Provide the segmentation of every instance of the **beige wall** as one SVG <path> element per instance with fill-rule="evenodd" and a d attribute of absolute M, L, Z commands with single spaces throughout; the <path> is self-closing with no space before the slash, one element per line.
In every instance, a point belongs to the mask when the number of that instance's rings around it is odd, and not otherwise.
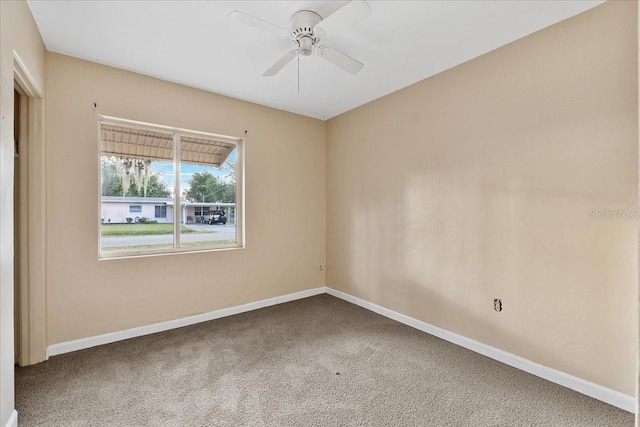
<path fill-rule="evenodd" d="M 26 3 L 22 1 L 0 1 L 0 118 L 0 207 L 0 388 L 0 426 L 5 426 L 14 408 L 14 393 L 13 368 L 14 364 L 13 319 L 13 183 L 14 158 L 13 135 L 13 100 L 14 74 L 13 55 L 15 51 L 25 65 L 38 89 L 44 92 L 45 82 L 45 47 Z"/>
<path fill-rule="evenodd" d="M 47 268 L 48 340 L 51 344 L 195 314 L 324 285 L 325 229 L 326 224 L 327 285 L 543 364 L 629 394 L 634 394 L 634 370 L 638 350 L 637 269 L 637 220 L 592 220 L 589 209 L 630 209 L 637 206 L 637 6 L 634 1 L 607 4 L 329 121 L 326 126 L 322 122 L 55 54 L 47 55 Z M 247 246 L 245 250 L 103 261 L 97 261 L 97 113 L 238 136 L 248 131 L 246 150 Z M 13 123 L 13 49 L 21 56 L 40 89 L 45 89 L 45 49 L 25 2 L 0 2 L 1 64 L 0 241 L 0 426 L 5 424 L 13 408 L 12 241 L 3 237 L 12 235 Z M 505 308 L 500 315 L 492 311 L 492 297 L 502 297 Z M 68 219 L 68 211 L 87 213 Z"/>
<path fill-rule="evenodd" d="M 48 343 L 52 344 L 188 316 L 308 289 L 324 285 L 325 239 L 325 126 L 323 122 L 128 72 L 48 52 L 47 61 L 47 169 L 48 213 L 47 287 Z M 98 261 L 98 161 L 97 114 L 240 137 L 248 131 L 245 145 L 246 249 L 152 257 Z"/>
<path fill-rule="evenodd" d="M 327 285 L 473 339 L 632 396 L 635 392 L 635 369 L 638 350 L 637 311 L 638 254 L 637 219 L 592 219 L 590 209 L 635 209 L 638 205 L 637 3 L 611 2 L 333 119 L 327 123 Z M 493 311 L 492 298 L 501 297 L 505 308 L 500 314 Z"/>

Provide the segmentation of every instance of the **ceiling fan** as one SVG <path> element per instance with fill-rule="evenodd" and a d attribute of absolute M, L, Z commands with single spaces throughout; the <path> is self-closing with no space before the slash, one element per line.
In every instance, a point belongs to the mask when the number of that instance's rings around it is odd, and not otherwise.
<path fill-rule="evenodd" d="M 315 55 L 352 74 L 358 73 L 363 68 L 363 63 L 340 51 L 322 42 L 327 35 L 333 33 L 346 26 L 355 20 L 361 19 L 369 15 L 371 11 L 369 6 L 365 0 L 351 0 L 333 13 L 323 18 L 318 13 L 308 10 L 301 10 L 294 13 L 289 19 L 289 29 L 277 25 L 237 10 L 230 13 L 229 17 L 231 21 L 254 27 L 281 37 L 290 38 L 294 44 L 295 48 L 289 51 L 263 73 L 263 76 L 273 76 L 296 57 Z"/>

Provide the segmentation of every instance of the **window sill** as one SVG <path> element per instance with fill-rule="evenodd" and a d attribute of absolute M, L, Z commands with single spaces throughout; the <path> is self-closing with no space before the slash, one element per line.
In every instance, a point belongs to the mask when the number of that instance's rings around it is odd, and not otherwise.
<path fill-rule="evenodd" d="M 100 251 L 98 261 L 106 261 L 122 259 L 132 259 L 163 256 L 180 255 L 199 253 L 218 252 L 240 250 L 245 248 L 244 245 L 232 244 L 228 245 L 204 246 L 196 248 L 189 248 L 154 250 L 130 252 L 106 252 Z"/>

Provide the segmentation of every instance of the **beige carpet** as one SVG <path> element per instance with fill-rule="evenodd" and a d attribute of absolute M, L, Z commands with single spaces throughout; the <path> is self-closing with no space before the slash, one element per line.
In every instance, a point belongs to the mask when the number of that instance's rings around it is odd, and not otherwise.
<path fill-rule="evenodd" d="M 578 426 L 633 426 L 633 415 L 461 348 L 327 295 L 322 295 L 249 313 L 51 358 L 46 363 L 16 370 L 16 402 L 21 427 L 38 426 Z"/>

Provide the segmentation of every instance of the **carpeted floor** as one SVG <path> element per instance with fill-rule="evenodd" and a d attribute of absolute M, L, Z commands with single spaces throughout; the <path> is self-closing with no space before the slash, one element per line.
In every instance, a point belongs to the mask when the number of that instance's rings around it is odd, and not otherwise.
<path fill-rule="evenodd" d="M 418 331 L 327 295 L 322 295 L 240 315 L 55 357 L 44 363 L 16 370 L 16 402 L 21 427 L 42 426 L 445 426 L 633 426 L 633 415 Z"/>

